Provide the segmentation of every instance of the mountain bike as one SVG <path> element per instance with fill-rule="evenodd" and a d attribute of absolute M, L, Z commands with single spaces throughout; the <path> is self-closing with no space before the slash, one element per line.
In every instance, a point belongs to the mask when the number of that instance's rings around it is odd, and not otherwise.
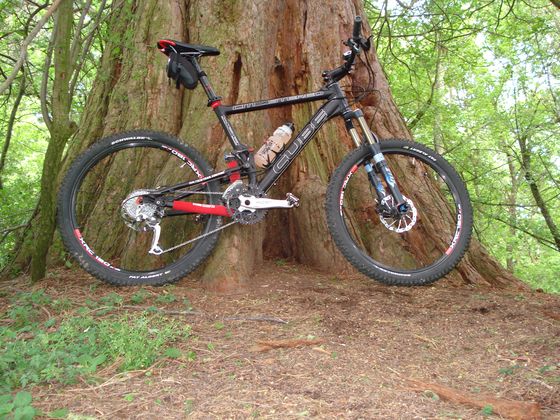
<path fill-rule="evenodd" d="M 201 58 L 220 54 L 217 48 L 165 39 L 156 44 L 168 56 L 167 75 L 179 85 L 193 89 L 200 83 L 208 98 L 208 106 L 212 109 L 231 144 L 232 150 L 225 155 L 226 170 L 214 171 L 199 151 L 167 133 L 140 130 L 112 135 L 94 144 L 74 161 L 62 182 L 58 200 L 58 224 L 65 247 L 85 270 L 99 279 L 117 285 L 158 285 L 177 281 L 198 267 L 213 251 L 222 230 L 235 224 L 248 226 L 262 221 L 268 210 L 297 208 L 300 200 L 289 192 L 284 199 L 269 198 L 266 194 L 327 121 L 341 116 L 355 147 L 343 160 L 330 177 L 326 195 L 326 212 L 328 228 L 339 250 L 356 269 L 375 280 L 391 285 L 421 285 L 430 283 L 449 273 L 458 263 L 466 251 L 470 241 L 473 219 L 468 193 L 459 175 L 443 157 L 421 144 L 403 140 L 381 140 L 369 129 L 361 109 L 352 107 L 338 82 L 350 73 L 360 51 L 369 49 L 370 39 L 361 37 L 361 19 L 357 17 L 340 66 L 322 73 L 324 85 L 316 92 L 246 103 L 225 105 L 214 91 L 207 75 L 201 67 Z M 323 102 L 308 122 L 264 170 L 255 166 L 253 149 L 242 143 L 227 116 L 314 101 Z"/>

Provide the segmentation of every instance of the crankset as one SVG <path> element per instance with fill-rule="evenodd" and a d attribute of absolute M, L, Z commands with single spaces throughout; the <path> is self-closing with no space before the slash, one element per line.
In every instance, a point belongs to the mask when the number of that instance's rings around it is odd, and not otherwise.
<path fill-rule="evenodd" d="M 222 198 L 233 219 L 242 224 L 254 224 L 263 220 L 266 214 L 266 210 L 276 208 L 291 208 L 299 206 L 299 199 L 289 192 L 285 200 L 267 198 L 266 196 L 256 196 L 245 186 L 240 179 L 229 186 L 223 194 Z"/>
<path fill-rule="evenodd" d="M 299 207 L 299 199 L 292 194 L 288 192 L 285 200 L 275 199 L 271 199 L 264 197 L 256 197 L 253 195 L 241 195 L 237 198 L 240 200 L 240 204 L 238 208 L 241 212 L 246 210 L 251 212 L 264 209 L 281 208 L 286 208 Z"/>

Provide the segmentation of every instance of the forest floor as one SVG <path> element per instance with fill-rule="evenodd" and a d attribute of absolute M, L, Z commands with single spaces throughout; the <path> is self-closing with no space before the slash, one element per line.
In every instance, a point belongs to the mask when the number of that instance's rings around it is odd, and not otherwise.
<path fill-rule="evenodd" d="M 336 276 L 317 273 L 302 266 L 276 261 L 260 272 L 241 290 L 231 293 L 211 292 L 195 281 L 186 279 L 171 287 L 145 288 L 149 304 L 166 295 L 174 299 L 159 299 L 157 309 L 167 317 L 192 326 L 191 337 L 174 345 L 181 354 L 161 359 L 147 369 L 119 373 L 117 362 L 96 372 L 95 382 L 83 381 L 69 385 L 43 384 L 32 388 L 34 406 L 46 412 L 64 406 L 73 419 L 106 418 L 298 418 L 302 417 L 396 419 L 431 418 L 528 418 L 560 419 L 560 297 L 535 292 L 453 287 L 444 280 L 430 287 L 410 288 L 388 287 L 371 281 L 360 275 Z M 118 311 L 139 312 L 131 300 L 140 288 L 116 288 L 101 283 L 78 270 L 60 270 L 38 285 L 30 287 L 24 277 L 12 282 L 9 288 L 21 290 L 39 288 L 51 296 L 67 296 L 75 310 L 93 297 L 97 299 L 115 293 L 123 298 Z M 0 303 L 7 306 L 10 298 L 4 293 Z"/>

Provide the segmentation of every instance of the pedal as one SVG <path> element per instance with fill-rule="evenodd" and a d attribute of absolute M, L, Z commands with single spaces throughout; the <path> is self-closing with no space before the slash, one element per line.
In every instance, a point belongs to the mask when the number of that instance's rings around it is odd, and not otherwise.
<path fill-rule="evenodd" d="M 292 207 L 299 207 L 299 202 L 300 202 L 299 198 L 298 198 L 291 193 L 287 193 L 286 196 L 286 201 L 291 204 L 294 206 Z"/>

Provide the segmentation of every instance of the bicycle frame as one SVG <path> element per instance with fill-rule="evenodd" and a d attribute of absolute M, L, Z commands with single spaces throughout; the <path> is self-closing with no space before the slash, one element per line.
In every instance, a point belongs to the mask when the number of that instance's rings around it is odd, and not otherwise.
<path fill-rule="evenodd" d="M 234 149 L 241 150 L 246 147 L 238 142 L 233 129 L 226 116 L 233 114 L 243 113 L 289 105 L 328 99 L 315 113 L 309 121 L 282 152 L 276 158 L 261 181 L 256 185 L 259 191 L 266 192 L 278 179 L 313 138 L 326 121 L 345 112 L 351 112 L 346 99 L 338 86 L 334 85 L 331 89 L 323 90 L 306 94 L 286 97 L 228 106 L 218 105 L 214 110 L 223 126 Z"/>
<path fill-rule="evenodd" d="M 377 137 L 371 132 L 360 109 L 352 110 L 344 93 L 336 81 L 328 84 L 318 91 L 304 94 L 230 105 L 222 105 L 220 97 L 216 95 L 205 72 L 201 68 L 196 57 L 190 57 L 193 65 L 198 73 L 201 84 L 208 97 L 208 105 L 213 109 L 233 148 L 233 152 L 241 166 L 231 168 L 200 179 L 180 184 L 158 191 L 162 193 L 176 189 L 183 188 L 227 177 L 244 169 L 248 169 L 249 185 L 253 187 L 258 194 L 263 194 L 267 192 L 303 150 L 325 123 L 334 117 L 342 116 L 345 121 L 346 127 L 356 147 L 360 147 L 364 142 L 355 129 L 353 119 L 357 120 L 363 133 L 363 138 L 372 148 L 374 156 L 381 156 Z M 255 166 L 252 158 L 242 162 L 242 155 L 251 156 L 249 148 L 240 141 L 233 127 L 227 117 L 231 115 L 303 103 L 313 102 L 322 100 L 326 101 L 316 112 L 290 143 L 276 158 L 261 180 L 257 183 Z M 224 216 L 231 216 L 228 209 L 224 206 L 216 205 L 200 205 L 195 203 L 180 201 L 173 201 L 172 209 L 181 212 L 209 214 Z M 367 169 L 370 179 L 381 199 L 387 195 L 371 164 Z M 399 203 L 404 203 L 402 196 L 394 184 L 388 183 L 391 192 Z M 392 179 L 392 175 L 387 165 L 380 165 L 379 169 L 386 179 Z M 380 163 L 376 158 L 376 164 Z"/>

